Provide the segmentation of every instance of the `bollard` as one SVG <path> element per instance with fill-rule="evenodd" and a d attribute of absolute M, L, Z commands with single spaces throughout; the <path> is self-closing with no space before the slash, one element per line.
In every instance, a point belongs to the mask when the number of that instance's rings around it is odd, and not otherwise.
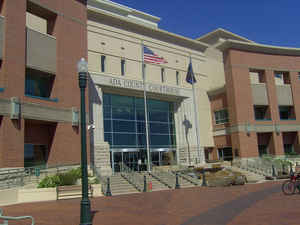
<path fill-rule="evenodd" d="M 272 165 L 272 177 L 276 177 L 276 175 L 274 165 Z"/>
<path fill-rule="evenodd" d="M 290 176 L 294 176 L 294 173 L 292 167 L 292 163 L 290 163 Z"/>
<path fill-rule="evenodd" d="M 285 171 L 285 166 L 282 162 L 282 175 L 284 175 Z"/>
<path fill-rule="evenodd" d="M 110 179 L 108 176 L 107 181 L 107 185 L 106 196 L 112 196 L 112 195 L 110 187 Z"/>
<path fill-rule="evenodd" d="M 203 176 L 202 177 L 202 185 L 200 186 L 207 186 L 205 174 L 205 170 L 203 168 L 202 172 Z"/>
<path fill-rule="evenodd" d="M 143 192 L 147 192 L 147 188 L 146 175 L 144 175 L 144 187 Z"/>
<path fill-rule="evenodd" d="M 175 189 L 180 189 L 180 187 L 178 179 L 178 173 L 176 171 L 176 180 Z"/>

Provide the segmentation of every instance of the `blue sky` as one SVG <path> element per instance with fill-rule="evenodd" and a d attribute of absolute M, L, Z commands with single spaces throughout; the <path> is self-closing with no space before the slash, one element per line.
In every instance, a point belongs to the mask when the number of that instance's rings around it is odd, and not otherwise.
<path fill-rule="evenodd" d="M 215 29 L 220 27 L 259 43 L 272 45 L 294 47 L 300 47 L 300 1 L 294 0 L 239 0 L 153 0 L 149 1 L 145 0 L 111 0 L 117 3 L 160 17 L 161 19 L 159 26 L 162 29 L 191 38 L 196 38 Z"/>

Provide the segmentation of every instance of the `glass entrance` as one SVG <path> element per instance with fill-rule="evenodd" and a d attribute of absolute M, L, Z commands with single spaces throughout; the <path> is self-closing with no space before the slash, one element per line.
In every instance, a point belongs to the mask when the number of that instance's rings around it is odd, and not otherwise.
<path fill-rule="evenodd" d="M 117 95 L 104 93 L 103 96 L 103 107 L 104 129 L 104 140 L 110 144 L 111 150 L 111 163 L 112 167 L 115 172 L 120 171 L 124 165 L 125 165 L 135 170 L 145 170 L 147 164 L 146 139 L 146 129 L 144 105 L 144 98 Z M 157 100 L 151 99 L 147 99 L 148 116 L 149 138 L 149 145 L 151 152 L 152 163 L 158 165 L 166 165 L 170 164 L 175 154 L 176 142 L 173 103 L 171 102 Z"/>
<path fill-rule="evenodd" d="M 119 172 L 123 171 L 125 167 L 127 167 L 133 170 L 138 171 L 143 171 L 147 170 L 147 156 L 146 151 L 145 151 L 141 149 L 111 149 L 111 163 L 113 171 L 114 172 Z"/>

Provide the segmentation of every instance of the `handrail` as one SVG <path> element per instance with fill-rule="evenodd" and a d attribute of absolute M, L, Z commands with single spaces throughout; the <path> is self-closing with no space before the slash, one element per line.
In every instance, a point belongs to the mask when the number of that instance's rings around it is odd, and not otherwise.
<path fill-rule="evenodd" d="M 96 167 L 93 166 L 92 169 L 93 167 L 93 171 L 96 176 L 100 181 L 102 194 L 105 196 L 106 195 L 107 187 L 107 177 L 101 176 L 99 172 Z"/>
<path fill-rule="evenodd" d="M 5 169 L 0 169 L 0 189 L 13 187 L 24 186 L 27 182 L 31 182 L 33 177 L 38 178 L 48 176 L 46 175 L 54 173 L 53 174 L 67 171 L 77 167 L 81 165 L 78 164 L 67 164 L 69 165 L 64 165 L 46 166 L 44 169 L 42 166 L 32 167 L 19 168 Z"/>
<path fill-rule="evenodd" d="M 4 210 L 0 209 L 0 219 L 4 220 L 4 222 L 5 223 L 1 224 L 0 225 L 8 225 L 8 221 L 11 220 L 18 220 L 31 219 L 32 222 L 31 225 L 35 225 L 34 218 L 31 216 L 20 216 L 16 217 L 8 216 L 4 216 L 2 215 L 3 211 Z"/>
<path fill-rule="evenodd" d="M 155 167 L 155 171 L 154 169 L 152 171 L 153 172 L 149 172 L 150 175 L 165 185 L 171 189 L 174 188 L 175 182 L 175 176 L 171 173 L 167 172 L 162 169 L 158 167 Z M 153 169 L 154 167 L 153 168 L 153 164 L 152 167 Z"/>
<path fill-rule="evenodd" d="M 143 188 L 144 178 L 140 176 L 137 172 L 132 169 L 125 164 L 123 164 L 121 168 L 122 168 L 121 175 L 123 177 L 130 183 L 140 192 L 144 191 L 143 190 Z"/>
<path fill-rule="evenodd" d="M 275 176 L 279 174 L 280 173 L 288 173 L 290 168 L 286 166 L 286 162 L 284 162 L 280 160 L 277 160 L 280 158 L 276 158 L 268 157 L 267 159 L 262 157 L 255 157 L 257 158 L 253 158 L 243 159 L 237 158 L 233 160 L 233 165 L 238 167 L 261 175 L 268 176 Z"/>
<path fill-rule="evenodd" d="M 177 172 L 178 176 L 179 176 L 183 179 L 197 186 L 199 185 L 199 181 L 197 182 L 193 180 L 193 178 L 188 175 L 182 174 L 181 172 Z M 175 170 L 174 172 L 173 170 L 173 174 L 176 174 Z"/>

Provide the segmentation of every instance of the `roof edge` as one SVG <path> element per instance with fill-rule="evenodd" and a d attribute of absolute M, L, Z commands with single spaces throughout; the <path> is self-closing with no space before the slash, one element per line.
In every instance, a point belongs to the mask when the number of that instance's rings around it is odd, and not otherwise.
<path fill-rule="evenodd" d="M 300 48 L 297 48 L 285 47 L 268 45 L 255 43 L 247 43 L 240 41 L 228 39 L 220 43 L 216 46 L 216 48 L 222 51 L 224 51 L 228 49 L 235 49 L 248 51 L 253 52 L 263 53 L 281 55 L 285 55 L 300 56 Z"/>

